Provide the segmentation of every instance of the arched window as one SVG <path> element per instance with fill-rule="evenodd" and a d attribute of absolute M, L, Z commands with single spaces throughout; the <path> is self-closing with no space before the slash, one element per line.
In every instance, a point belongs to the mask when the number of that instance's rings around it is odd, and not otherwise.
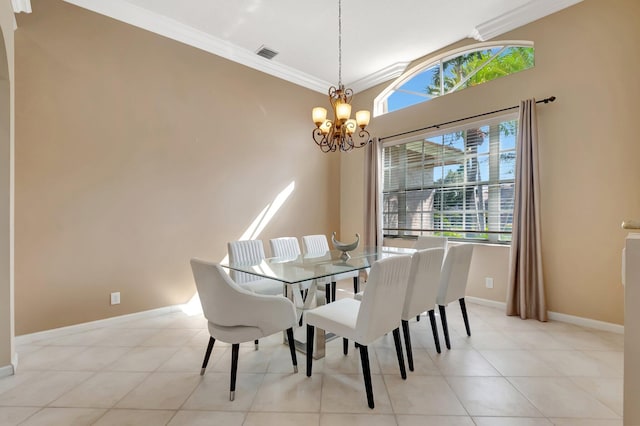
<path fill-rule="evenodd" d="M 435 97 L 440 96 L 530 68 L 534 67 L 534 52 L 533 43 L 524 41 L 506 42 L 502 41 L 478 44 L 449 52 L 419 64 L 407 71 L 382 92 L 374 101 L 374 116 L 380 115 L 430 100 Z"/>

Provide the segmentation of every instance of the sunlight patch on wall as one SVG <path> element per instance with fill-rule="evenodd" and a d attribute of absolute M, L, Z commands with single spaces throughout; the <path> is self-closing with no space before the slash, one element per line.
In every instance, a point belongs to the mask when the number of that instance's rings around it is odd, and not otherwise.
<path fill-rule="evenodd" d="M 238 240 L 253 240 L 258 238 L 261 233 L 293 192 L 295 188 L 295 181 L 292 181 L 289 185 L 282 190 L 274 199 L 271 203 L 268 203 L 265 207 L 257 216 L 245 231 L 244 231 Z M 186 314 L 191 316 L 202 313 L 202 309 L 199 298 L 197 291 L 192 298 L 186 303 L 179 308 Z M 229 260 L 227 255 L 219 263 L 225 263 Z"/>

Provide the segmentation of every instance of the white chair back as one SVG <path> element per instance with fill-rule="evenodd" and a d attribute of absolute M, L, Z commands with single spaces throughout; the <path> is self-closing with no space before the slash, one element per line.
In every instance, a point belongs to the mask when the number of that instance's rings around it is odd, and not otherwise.
<path fill-rule="evenodd" d="M 191 259 L 191 265 L 195 282 L 205 318 L 212 323 L 221 326 L 235 326 L 239 324 L 239 316 L 246 316 L 246 312 L 238 313 L 237 299 L 239 293 L 251 294 L 236 284 L 231 279 L 218 264 L 212 263 L 197 259 Z"/>
<path fill-rule="evenodd" d="M 440 248 L 447 249 L 448 237 L 432 236 L 419 236 L 415 243 L 413 249 L 420 250 L 434 248 Z"/>
<path fill-rule="evenodd" d="M 325 235 L 308 235 L 308 236 L 302 236 L 304 255 L 312 255 L 316 254 L 320 255 L 325 253 L 330 250 L 329 248 L 328 241 Z"/>
<path fill-rule="evenodd" d="M 266 257 L 262 240 L 242 240 L 238 241 L 228 242 L 228 254 L 230 263 L 245 264 L 256 264 L 261 262 Z M 260 278 L 258 276 L 237 271 L 232 270 L 230 271 L 231 277 L 236 283 L 240 284 L 256 280 Z"/>
<path fill-rule="evenodd" d="M 406 255 L 388 257 L 375 262 L 372 266 L 366 290 L 363 295 L 356 322 L 357 342 L 366 345 L 384 334 L 392 331 L 400 326 L 401 316 L 405 298 L 412 256 Z"/>
<path fill-rule="evenodd" d="M 412 259 L 402 317 L 403 320 L 407 321 L 426 311 L 434 309 L 439 287 L 444 254 L 444 248 L 430 248 L 432 249 L 419 250 L 413 254 Z"/>
<path fill-rule="evenodd" d="M 464 297 L 467 284 L 469 270 L 472 258 L 473 248 L 473 244 L 461 244 L 450 247 L 447 252 L 442 269 L 440 283 L 437 300 L 438 305 L 443 306 Z"/>
<path fill-rule="evenodd" d="M 295 258 L 301 254 L 300 246 L 297 238 L 293 237 L 282 237 L 269 240 L 270 243 L 271 251 L 274 257 Z"/>

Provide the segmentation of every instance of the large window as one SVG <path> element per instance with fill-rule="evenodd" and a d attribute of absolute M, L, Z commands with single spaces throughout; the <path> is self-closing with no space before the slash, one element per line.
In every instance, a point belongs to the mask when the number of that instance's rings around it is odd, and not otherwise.
<path fill-rule="evenodd" d="M 476 240 L 500 243 L 506 243 L 511 241 L 515 170 L 515 146 L 517 121 L 511 117 L 489 121 L 442 133 L 422 136 L 383 147 L 383 234 L 388 237 L 407 237 L 425 234 L 433 234 L 468 240 Z"/>
<path fill-rule="evenodd" d="M 394 111 L 429 100 L 435 97 L 440 96 L 472 86 L 480 84 L 533 67 L 534 63 L 534 50 L 533 46 L 525 42 L 505 44 L 497 44 L 493 42 L 479 45 L 460 51 L 451 52 L 423 63 L 409 70 L 386 89 L 376 99 L 374 105 L 374 116 Z"/>

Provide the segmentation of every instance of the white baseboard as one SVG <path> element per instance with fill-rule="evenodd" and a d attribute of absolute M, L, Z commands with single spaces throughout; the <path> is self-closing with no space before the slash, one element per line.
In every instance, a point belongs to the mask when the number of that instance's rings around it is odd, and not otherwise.
<path fill-rule="evenodd" d="M 14 352 L 12 355 L 11 364 L 4 366 L 0 367 L 0 379 L 9 376 L 13 375 L 16 373 L 18 364 L 18 354 Z"/>
<path fill-rule="evenodd" d="M 555 321 L 563 322 L 588 328 L 620 334 L 624 334 L 624 326 L 618 324 L 610 323 L 592 319 L 554 312 L 548 310 L 548 318 Z M 465 300 L 469 302 L 485 306 L 506 310 L 506 303 L 485 299 L 475 297 L 465 296 Z"/>
<path fill-rule="evenodd" d="M 500 302 L 492 300 L 480 298 L 469 296 L 465 296 L 465 301 L 466 301 L 480 305 L 496 308 L 501 309 L 506 309 L 506 303 L 504 302 Z"/>
<path fill-rule="evenodd" d="M 10 364 L 11 365 L 8 365 L 0 367 L 0 379 L 9 376 L 14 375 L 15 371 L 14 366 Z"/>
<path fill-rule="evenodd" d="M 548 315 L 549 319 L 572 324 L 584 327 L 621 334 L 624 334 L 624 326 L 622 325 L 595 320 L 566 314 L 548 311 Z"/>
<path fill-rule="evenodd" d="M 61 337 L 80 332 L 87 331 L 106 326 L 121 323 L 127 321 L 138 319 L 142 319 L 175 312 L 181 310 L 182 305 L 174 305 L 135 313 L 118 316 L 89 322 L 38 332 L 14 337 L 16 345 L 33 343 L 33 342 L 45 339 Z"/>

